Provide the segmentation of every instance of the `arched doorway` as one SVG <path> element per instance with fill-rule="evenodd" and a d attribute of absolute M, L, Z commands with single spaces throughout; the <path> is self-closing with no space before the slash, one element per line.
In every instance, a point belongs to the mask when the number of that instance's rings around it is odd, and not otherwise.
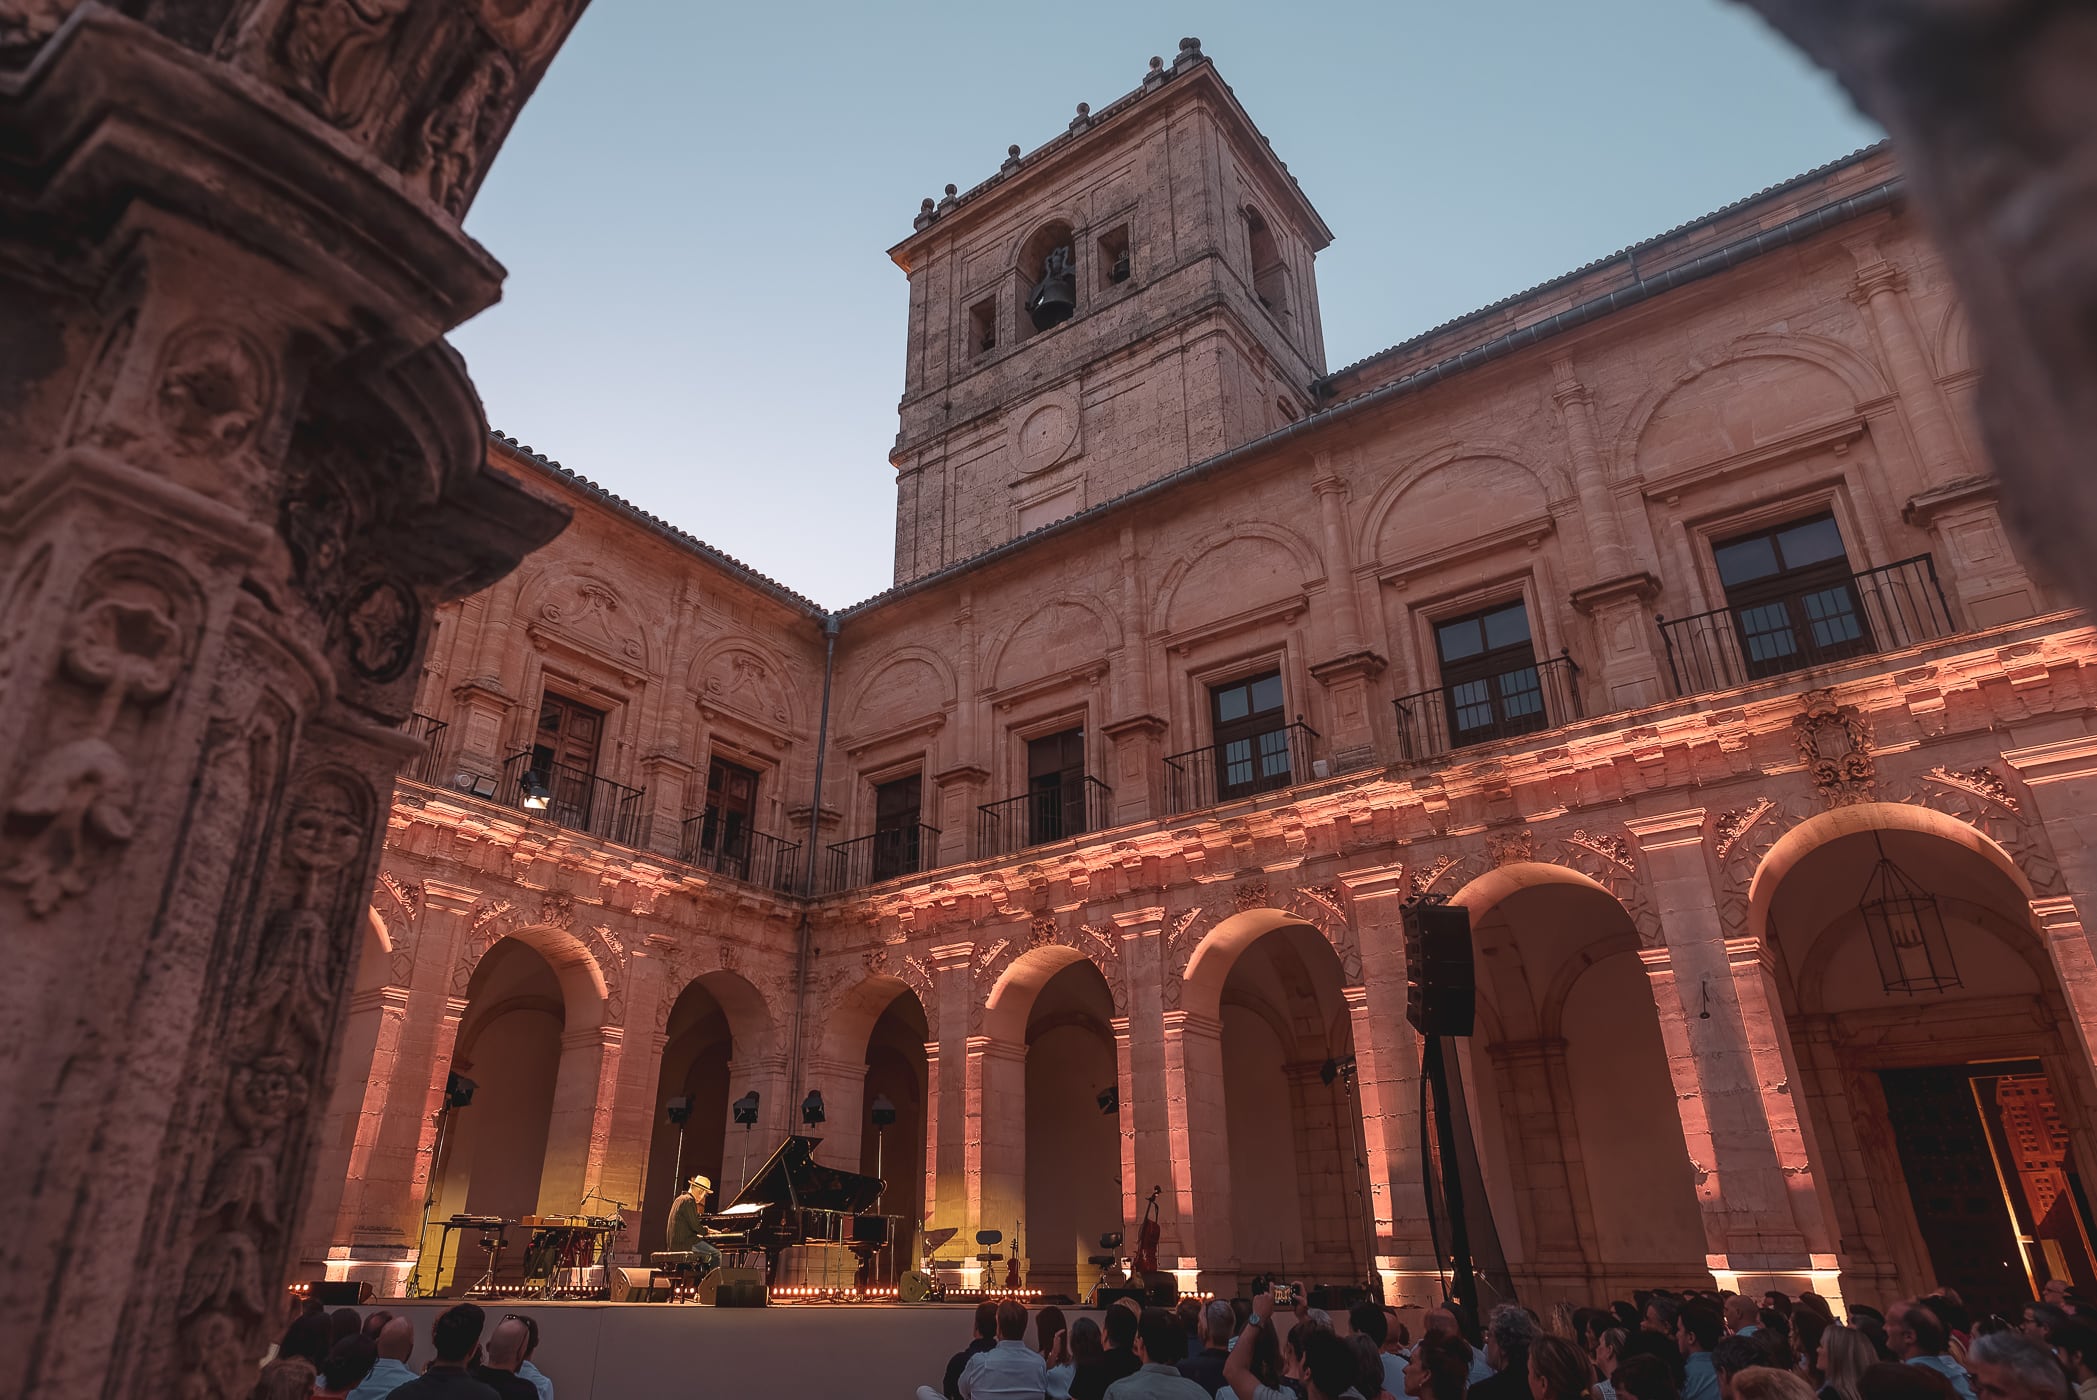
<path fill-rule="evenodd" d="M 1455 899 L 1471 911 L 1479 1009 L 1476 1033 L 1459 1047 L 1466 1097 L 1499 1242 L 1523 1299 L 1582 1301 L 1655 1285 L 1710 1287 L 1705 1230 L 1655 1004 L 1631 916 L 1613 896 L 1580 874 L 1554 865 L 1519 863 L 1474 880 Z"/>
<path fill-rule="evenodd" d="M 662 1248 L 669 1207 L 691 1175 L 704 1173 L 722 1189 L 721 1204 L 734 1189 L 723 1176 L 724 1150 L 730 1101 L 730 1070 L 736 1046 L 726 1011 L 701 979 L 687 985 L 673 1004 L 665 1026 L 665 1045 L 658 1079 L 640 1233 L 643 1254 Z M 672 1115 L 674 1104 L 683 1122 Z"/>
<path fill-rule="evenodd" d="M 1751 919 L 1764 940 L 1779 1004 L 1787 1066 L 1805 1109 L 1808 1148 L 1839 1228 L 1845 1288 L 1864 1296 L 1899 1296 L 1955 1278 L 1969 1305 L 1980 1311 L 2013 1307 L 2049 1276 L 2086 1288 L 2097 1282 L 2084 1173 L 2097 1159 L 2091 1127 L 2097 1096 L 2057 972 L 2033 920 L 2030 887 L 2005 852 L 1969 828 L 1921 808 L 1876 803 L 1815 818 L 1778 841 L 1758 872 L 1751 893 Z M 1902 930 L 1903 952 L 1891 948 L 1892 932 Z"/>
<path fill-rule="evenodd" d="M 1372 1267 L 1359 1110 L 1352 1083 L 1353 1037 L 1340 960 L 1322 934 L 1301 923 L 1282 923 L 1252 940 L 1234 959 L 1221 986 L 1218 1012 L 1232 1232 L 1239 1274 L 1277 1274 L 1310 1282 L 1353 1283 L 1366 1279 Z"/>
<path fill-rule="evenodd" d="M 859 1171 L 887 1182 L 879 1202 L 880 1213 L 895 1220 L 897 1231 L 888 1251 L 874 1260 L 875 1282 L 888 1285 L 915 1261 L 918 1227 L 923 1214 L 926 1113 L 926 1043 L 929 1032 L 923 1008 L 915 994 L 905 988 L 891 999 L 869 1031 L 865 1053 L 866 1073 L 860 1121 L 867 1126 L 862 1136 Z M 894 1121 L 884 1126 L 874 1121 L 878 1099 L 894 1113 Z"/>
<path fill-rule="evenodd" d="M 1014 1243 L 1012 1227 L 991 1219 L 985 1225 L 1003 1229 L 1021 1257 L 1028 1286 L 1049 1295 L 1082 1296 L 1099 1273 L 1088 1257 L 1100 1252 L 1100 1234 L 1123 1230 L 1118 1102 L 1112 996 L 1104 977 L 1092 963 L 1080 958 L 1050 976 L 1031 1006 L 1026 1026 L 1025 1207 L 1023 1235 Z"/>

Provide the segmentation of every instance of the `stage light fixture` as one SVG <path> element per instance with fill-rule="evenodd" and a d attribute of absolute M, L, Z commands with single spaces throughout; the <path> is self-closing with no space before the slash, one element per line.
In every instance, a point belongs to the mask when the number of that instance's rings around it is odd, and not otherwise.
<path fill-rule="evenodd" d="M 1118 1087 L 1109 1085 L 1096 1096 L 1096 1102 L 1102 1115 L 1111 1115 L 1117 1113 L 1120 1105 Z"/>
<path fill-rule="evenodd" d="M 549 806 L 551 793 L 543 777 L 536 772 L 526 772 L 520 780 L 520 790 L 524 808 L 534 811 L 543 811 Z"/>
<path fill-rule="evenodd" d="M 826 1119 L 823 1096 L 819 1090 L 810 1090 L 801 1107 L 801 1117 L 804 1125 L 812 1127 L 824 1123 Z"/>
<path fill-rule="evenodd" d="M 877 1094 L 871 1104 L 871 1116 L 873 1124 L 878 1127 L 893 1125 L 897 1120 L 897 1111 L 895 1105 L 884 1095 Z"/>
<path fill-rule="evenodd" d="M 760 1101 L 758 1092 L 753 1090 L 736 1100 L 732 1106 L 734 1123 L 750 1127 L 757 1122 Z"/>
<path fill-rule="evenodd" d="M 476 1082 L 453 1071 L 448 1071 L 445 1094 L 445 1100 L 448 1108 L 461 1109 L 470 1105 L 477 1087 Z"/>
<path fill-rule="evenodd" d="M 678 1096 L 667 1101 L 665 1107 L 666 1117 L 671 1124 L 681 1126 L 688 1121 L 692 1110 L 692 1100 L 687 1096 Z"/>

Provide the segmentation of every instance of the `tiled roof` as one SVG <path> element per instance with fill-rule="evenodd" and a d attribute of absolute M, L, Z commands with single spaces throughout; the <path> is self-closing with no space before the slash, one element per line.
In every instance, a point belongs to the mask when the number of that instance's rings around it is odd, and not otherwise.
<path fill-rule="evenodd" d="M 511 450 L 517 456 L 541 468 L 594 499 L 640 523 L 669 542 L 726 569 L 777 600 L 818 619 L 828 616 L 827 610 L 819 604 L 682 529 L 671 524 L 535 450 L 498 431 L 491 431 L 491 437 Z"/>
<path fill-rule="evenodd" d="M 1557 276 L 1450 319 L 1383 350 L 1372 353 L 1327 374 L 1319 383 L 1327 384 L 1380 359 L 1405 352 L 1462 325 L 1550 291 L 1616 262 L 1635 261 L 1637 255 L 1697 228 L 1712 224 L 1733 212 L 1889 149 L 1890 142 L 1882 140 L 1793 176 L 1612 253 L 1599 257 Z"/>

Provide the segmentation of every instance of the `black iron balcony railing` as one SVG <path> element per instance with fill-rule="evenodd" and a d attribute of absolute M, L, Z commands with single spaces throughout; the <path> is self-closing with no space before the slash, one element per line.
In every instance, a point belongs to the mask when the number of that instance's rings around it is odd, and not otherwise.
<path fill-rule="evenodd" d="M 1736 687 L 1757 679 L 1856 656 L 1904 648 L 1949 636 L 1956 630 L 1931 555 L 1923 554 L 1881 567 L 1803 585 L 1797 589 L 1679 619 L 1657 618 L 1677 696 Z"/>
<path fill-rule="evenodd" d="M 797 886 L 799 844 L 703 813 L 684 820 L 679 855 L 684 862 L 739 880 L 786 893 L 794 892 Z"/>
<path fill-rule="evenodd" d="M 1411 761 L 1434 757 L 1457 748 L 1553 728 L 1582 717 L 1577 683 L 1578 667 L 1563 650 L 1559 656 L 1460 680 L 1394 700 L 1398 723 L 1401 760 Z"/>
<path fill-rule="evenodd" d="M 421 783 L 435 785 L 446 776 L 447 758 L 444 734 L 448 727 L 447 723 L 415 711 L 400 726 L 402 732 L 421 741 L 425 746 L 423 751 L 402 768 L 401 776 Z"/>
<path fill-rule="evenodd" d="M 1306 781 L 1311 775 L 1311 748 L 1319 736 L 1299 718 L 1295 723 L 1279 724 L 1265 731 L 1230 738 L 1165 758 L 1168 815 L 1195 811 L 1224 802 Z"/>
<path fill-rule="evenodd" d="M 978 806 L 977 857 L 992 857 L 1111 826 L 1111 788 L 1094 778 L 1087 776 L 1003 800 Z"/>
<path fill-rule="evenodd" d="M 831 892 L 855 888 L 930 869 L 937 859 L 941 830 L 919 823 L 884 830 L 828 846 L 824 873 L 826 890 Z"/>
<path fill-rule="evenodd" d="M 495 801 L 540 815 L 568 829 L 580 831 L 630 846 L 639 844 L 643 792 L 573 766 L 545 760 L 534 763 L 531 749 L 514 754 L 503 764 Z"/>

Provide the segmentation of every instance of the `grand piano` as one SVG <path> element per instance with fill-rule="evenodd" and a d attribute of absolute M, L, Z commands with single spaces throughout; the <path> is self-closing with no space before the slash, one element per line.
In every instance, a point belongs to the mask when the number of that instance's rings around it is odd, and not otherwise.
<path fill-rule="evenodd" d="M 725 1252 L 763 1251 L 768 1284 L 778 1279 L 782 1254 L 799 1246 L 824 1246 L 856 1255 L 860 1272 L 895 1233 L 896 1218 L 874 1213 L 885 1187 L 882 1179 L 816 1163 L 812 1154 L 820 1139 L 796 1135 L 787 1137 L 765 1160 L 728 1205 L 705 1216 L 702 1223 L 709 1241 Z"/>

